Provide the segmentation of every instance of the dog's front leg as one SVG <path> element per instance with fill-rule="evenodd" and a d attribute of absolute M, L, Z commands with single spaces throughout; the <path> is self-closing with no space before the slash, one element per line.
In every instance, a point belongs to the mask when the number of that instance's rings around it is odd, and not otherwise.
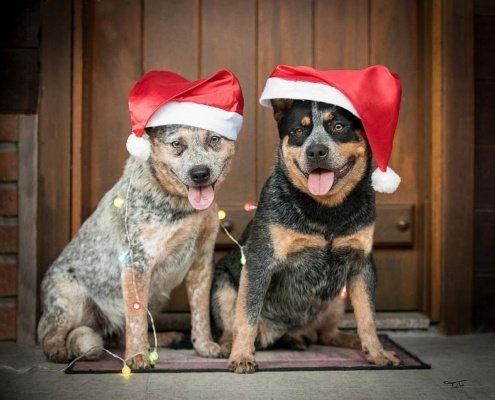
<path fill-rule="evenodd" d="M 380 366 L 389 365 L 398 365 L 402 362 L 397 355 L 391 351 L 385 351 L 377 335 L 374 314 L 374 289 L 376 278 L 376 274 L 372 258 L 369 257 L 363 261 L 362 267 L 356 269 L 356 273 L 351 275 L 348 280 L 349 286 L 349 296 L 353 307 L 356 320 L 358 333 L 361 340 L 362 348 L 369 362 Z"/>
<path fill-rule="evenodd" d="M 207 228 L 203 236 L 205 241 L 201 245 L 199 254 L 187 274 L 185 279 L 185 283 L 191 314 L 191 339 L 194 349 L 200 356 L 207 357 L 219 357 L 221 354 L 221 349 L 219 345 L 213 341 L 210 323 L 210 294 L 213 276 L 213 268 L 212 261 L 218 223 L 215 218 L 209 226 L 210 232 Z"/>
<path fill-rule="evenodd" d="M 140 369 L 149 367 L 148 351 L 149 347 L 148 338 L 148 329 L 147 312 L 150 278 L 146 268 L 134 265 L 125 266 L 122 272 L 124 308 L 126 326 L 125 331 L 125 362 L 133 369 Z"/>
<path fill-rule="evenodd" d="M 245 265 L 242 270 L 240 280 L 235 315 L 232 350 L 228 362 L 229 369 L 236 373 L 252 373 L 258 368 L 254 357 L 255 349 L 255 343 L 258 332 L 258 320 L 263 304 L 265 295 L 269 285 L 271 277 L 267 269 L 259 269 L 259 273 L 248 270 L 247 265 Z"/>

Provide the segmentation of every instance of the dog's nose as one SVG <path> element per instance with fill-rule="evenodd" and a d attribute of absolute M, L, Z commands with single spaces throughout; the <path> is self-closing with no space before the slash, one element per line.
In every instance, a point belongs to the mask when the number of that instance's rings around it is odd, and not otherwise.
<path fill-rule="evenodd" d="M 200 165 L 202 166 L 197 166 L 192 168 L 189 172 L 191 178 L 194 183 L 199 185 L 204 183 L 208 181 L 210 177 L 210 169 L 206 166 Z"/>
<path fill-rule="evenodd" d="M 306 155 L 308 159 L 312 162 L 318 162 L 324 159 L 328 154 L 328 150 L 327 146 L 320 144 L 313 144 L 308 147 L 306 151 Z"/>

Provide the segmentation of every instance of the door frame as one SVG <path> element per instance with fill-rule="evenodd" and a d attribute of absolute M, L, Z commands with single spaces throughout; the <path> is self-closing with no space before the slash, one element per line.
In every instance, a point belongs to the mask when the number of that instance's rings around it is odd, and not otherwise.
<path fill-rule="evenodd" d="M 472 0 L 422 0 L 423 18 L 421 26 L 423 30 L 426 90 L 425 106 L 426 160 L 431 174 L 425 186 L 426 194 L 424 212 L 426 225 L 431 229 L 425 229 L 425 265 L 423 311 L 447 333 L 464 333 L 471 331 L 473 239 L 474 151 L 473 7 Z M 41 82 L 39 117 L 38 198 L 38 249 L 37 272 L 38 282 L 48 266 L 70 239 L 82 222 L 81 197 L 82 189 L 81 172 L 83 164 L 83 97 L 84 93 L 83 40 L 84 2 L 80 0 L 61 2 L 51 0 L 42 3 Z M 17 337 L 34 337 L 35 327 L 24 327 Z M 457 183 L 459 176 L 467 177 L 461 191 Z M 53 210 L 57 210 L 57 218 L 50 220 Z M 62 175 L 54 171 L 71 171 Z"/>

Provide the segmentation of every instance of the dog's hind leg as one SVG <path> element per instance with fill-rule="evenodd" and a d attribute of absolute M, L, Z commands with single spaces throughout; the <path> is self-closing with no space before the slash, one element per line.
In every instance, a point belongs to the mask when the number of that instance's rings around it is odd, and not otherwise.
<path fill-rule="evenodd" d="M 221 357 L 228 357 L 231 351 L 233 336 L 237 291 L 227 281 L 213 291 L 212 302 L 212 312 L 215 328 L 221 332 L 218 342 L 221 348 Z"/>
<path fill-rule="evenodd" d="M 169 347 L 173 345 L 181 342 L 185 337 L 184 333 L 173 331 L 168 332 L 156 332 L 157 343 L 157 347 Z M 148 334 L 148 340 L 150 344 L 154 344 L 154 335 L 151 331 Z"/>
<path fill-rule="evenodd" d="M 54 276 L 44 282 L 42 286 L 44 302 L 43 306 L 44 310 L 38 326 L 38 336 L 42 349 L 48 360 L 55 362 L 67 362 L 75 358 L 67 344 L 67 336 L 74 328 L 80 325 L 83 318 L 85 303 L 85 297 L 77 282 L 69 278 L 61 276 Z"/>
<path fill-rule="evenodd" d="M 318 331 L 318 343 L 324 345 L 350 348 L 357 349 L 361 349 L 361 342 L 359 336 L 355 333 L 351 333 L 343 332 L 338 329 L 338 325 L 341 321 L 345 310 L 344 300 L 338 297 L 331 301 L 325 310 L 319 318 L 320 324 Z"/>

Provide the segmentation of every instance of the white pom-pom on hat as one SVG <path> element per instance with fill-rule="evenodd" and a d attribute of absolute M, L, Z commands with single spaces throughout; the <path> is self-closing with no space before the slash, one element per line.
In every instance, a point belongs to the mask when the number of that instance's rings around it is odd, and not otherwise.
<path fill-rule="evenodd" d="M 372 173 L 372 186 L 375 191 L 383 193 L 394 193 L 400 184 L 401 180 L 400 176 L 391 168 L 387 167 L 385 173 L 378 168 Z"/>
<path fill-rule="evenodd" d="M 126 147 L 129 153 L 133 156 L 142 160 L 145 160 L 149 158 L 151 152 L 151 148 L 150 144 L 148 140 L 142 136 L 138 137 L 133 133 L 131 133 L 128 138 L 126 143 Z"/>

